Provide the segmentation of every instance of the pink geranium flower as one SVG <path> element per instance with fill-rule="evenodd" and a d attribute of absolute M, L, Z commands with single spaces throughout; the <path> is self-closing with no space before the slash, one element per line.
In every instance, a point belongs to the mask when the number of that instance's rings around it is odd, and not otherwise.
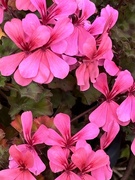
<path fill-rule="evenodd" d="M 108 139 L 104 139 L 103 141 L 105 142 L 105 140 L 108 144 L 109 145 L 113 139 L 114 139 L 117 134 L 119 130 L 119 124 L 121 124 L 117 116 L 116 112 L 119 105 L 113 100 L 116 95 L 125 91 L 132 85 L 133 81 L 133 79 L 129 71 L 125 70 L 126 71 L 119 72 L 112 89 L 110 92 L 107 82 L 107 76 L 105 73 L 101 73 L 97 79 L 97 80 L 93 85 L 96 89 L 103 93 L 106 99 L 103 103 L 90 114 L 89 119 L 92 122 L 96 124 L 100 127 L 102 127 L 104 131 L 109 133 L 111 127 L 113 130 L 113 131 L 109 137 L 105 135 L 103 137 Z M 116 128 L 114 128 L 110 126 L 114 126 Z M 105 144 L 104 146 L 106 146 Z"/>
<path fill-rule="evenodd" d="M 0 61 L 0 70 L 2 75 L 6 76 L 11 75 L 15 70 L 14 77 L 15 81 L 19 84 L 23 86 L 30 84 L 32 80 L 39 83 L 48 83 L 52 81 L 53 77 L 56 77 L 62 79 L 68 75 L 69 71 L 69 65 L 63 60 L 61 54 L 66 50 L 67 44 L 65 38 L 71 34 L 73 30 L 73 26 L 69 19 L 67 18 L 63 20 L 59 20 L 53 28 L 49 28 L 46 26 L 40 24 L 39 20 L 36 15 L 32 14 L 28 14 L 21 22 L 19 19 L 14 19 L 13 18 L 11 22 L 7 22 L 5 26 L 5 30 L 8 35 L 22 51 L 22 52 L 1 58 Z"/>
<path fill-rule="evenodd" d="M 7 56 L 0 59 L 0 70 L 2 75 L 7 76 L 11 75 L 16 69 L 15 76 L 15 80 L 18 81 L 16 77 L 16 72 L 18 72 L 24 75 L 24 77 L 28 78 L 20 84 L 22 85 L 26 85 L 30 83 L 35 74 L 38 70 L 39 64 L 37 59 L 34 60 L 34 64 L 32 64 L 30 60 L 27 60 L 27 68 L 31 66 L 31 70 L 27 69 L 29 71 L 26 71 L 26 65 L 25 68 L 25 72 L 23 71 L 22 62 L 24 65 L 24 63 L 28 57 L 32 52 L 34 50 L 42 46 L 49 40 L 50 36 L 50 31 L 47 27 L 40 24 L 39 20 L 36 15 L 32 14 L 28 14 L 22 21 L 18 19 L 15 18 L 5 24 L 4 29 L 7 34 L 11 39 L 11 40 L 23 51 L 18 53 Z"/>
<path fill-rule="evenodd" d="M 99 60 L 104 59 L 105 59 L 104 55 L 109 52 L 110 55 L 111 51 L 112 45 L 111 39 L 108 36 L 108 34 L 104 34 L 97 50 L 97 43 L 94 37 L 91 35 L 86 41 L 83 45 L 83 52 L 84 56 L 82 59 L 82 61 L 76 71 L 77 84 L 80 86 L 80 90 L 83 91 L 87 90 L 90 86 L 90 81 L 93 83 L 95 83 L 97 76 L 98 78 L 99 72 L 98 66 L 99 64 Z"/>
<path fill-rule="evenodd" d="M 54 173 L 61 172 L 63 173 L 54 180 L 66 180 L 68 179 L 73 180 L 73 179 L 77 180 L 81 180 L 81 179 L 78 175 L 73 172 L 73 171 L 76 167 L 72 162 L 68 162 L 69 154 L 60 147 L 59 146 L 55 146 L 51 147 L 48 151 L 47 156 L 48 154 L 49 164 L 51 169 Z"/>
<path fill-rule="evenodd" d="M 28 112 L 24 112 L 21 116 L 21 119 L 23 131 L 23 135 L 26 142 L 26 144 L 18 145 L 18 149 L 23 153 L 30 151 L 34 158 L 33 166 L 29 169 L 36 175 L 39 175 L 41 172 L 45 170 L 45 166 L 43 162 L 41 160 L 36 151 L 34 146 L 38 144 L 43 144 L 48 134 L 47 128 L 43 125 L 40 125 L 40 126 L 34 134 L 32 135 L 31 131 L 33 119 L 32 117 L 32 113 L 30 111 L 26 111 Z M 14 161 L 12 156 L 12 154 L 10 158 L 11 160 L 9 165 L 11 169 L 13 167 L 15 162 Z"/>
<path fill-rule="evenodd" d="M 90 123 L 88 124 L 78 132 L 74 135 L 72 137 L 71 133 L 70 122 L 70 118 L 67 114 L 59 113 L 54 118 L 54 124 L 58 130 L 59 132 L 59 133 L 52 129 L 48 129 L 48 137 L 45 142 L 46 144 L 51 145 L 56 145 L 62 147 L 66 149 L 73 149 L 73 147 L 77 141 L 82 139 L 83 140 L 88 140 L 93 139 L 98 136 L 99 131 L 98 127 L 94 123 Z"/>
<path fill-rule="evenodd" d="M 111 178 L 112 174 L 112 172 L 110 168 L 109 169 L 109 164 L 110 164 L 108 155 L 102 150 L 93 151 L 90 145 L 88 144 L 84 141 L 78 141 L 76 145 L 76 148 L 71 158 L 74 164 L 78 167 L 80 171 L 79 174 L 81 178 L 81 179 L 90 180 L 102 179 L 103 180 L 108 180 Z M 101 174 L 102 174 L 102 178 L 101 179 Z M 102 171 L 102 173 L 101 172 L 99 171 Z"/>
<path fill-rule="evenodd" d="M 83 54 L 83 45 L 86 40 L 87 39 L 88 39 L 90 34 L 85 27 L 89 25 L 89 21 L 87 21 L 89 17 L 95 13 L 96 9 L 95 4 L 92 2 L 88 0 L 76 0 L 77 4 L 77 8 L 76 12 L 71 15 L 70 17 L 74 26 L 74 30 L 70 36 L 66 39 L 67 43 L 68 43 L 67 48 L 65 53 L 68 55 L 74 55 Z"/>
<path fill-rule="evenodd" d="M 15 166 L 9 169 L 7 169 L 0 171 L 0 179 L 3 180 L 29 180 L 27 179 L 32 180 L 36 180 L 36 178 L 31 174 L 31 170 L 30 170 L 34 165 L 34 159 L 33 154 L 29 151 L 27 151 L 23 153 L 19 150 L 17 146 L 14 145 L 10 147 L 9 151 L 10 157 L 11 155 L 13 159 L 16 163 Z"/>

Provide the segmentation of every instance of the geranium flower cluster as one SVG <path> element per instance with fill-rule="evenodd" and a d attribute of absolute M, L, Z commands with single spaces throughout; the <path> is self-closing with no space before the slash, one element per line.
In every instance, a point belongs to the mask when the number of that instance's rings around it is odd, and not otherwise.
<path fill-rule="evenodd" d="M 77 180 L 86 179 L 99 179 L 102 174 L 102 179 L 110 179 L 112 172 L 110 168 L 110 164 L 108 155 L 102 150 L 93 151 L 90 145 L 85 140 L 90 140 L 95 138 L 99 133 L 99 129 L 97 125 L 93 123 L 88 124 L 73 136 L 71 135 L 70 120 L 69 116 L 66 114 L 60 113 L 55 116 L 53 121 L 56 128 L 56 130 L 49 128 L 42 124 L 39 127 L 34 134 L 31 132 L 33 121 L 33 119 L 31 111 L 26 111 L 21 116 L 21 120 L 23 137 L 25 144 L 16 145 L 12 145 L 9 150 L 10 157 L 9 158 L 9 169 L 4 170 L 0 171 L 0 178 L 4 180 L 9 179 L 27 180 L 26 179 L 34 180 L 35 178 L 33 175 L 37 176 L 38 175 L 45 170 L 46 166 L 41 159 L 36 150 L 36 145 L 41 144 L 51 145 L 47 153 L 47 156 L 49 160 L 49 164 L 51 169 L 53 173 L 62 172 L 56 179 L 79 179 Z"/>
<path fill-rule="evenodd" d="M 31 111 L 24 112 L 21 116 L 22 131 L 24 143 L 19 145 L 12 145 L 9 150 L 9 169 L 0 171 L 0 178 L 4 180 L 11 179 L 26 180 L 28 179 L 33 180 L 45 170 L 46 166 L 37 150 L 37 145 L 44 144 L 48 149 L 46 156 L 49 161 L 49 166 L 53 173 L 57 173 L 56 180 L 100 180 L 107 180 L 111 179 L 112 173 L 109 158 L 104 149 L 108 147 L 114 139 L 120 130 L 120 126 L 124 126 L 129 125 L 130 121 L 135 122 L 135 114 L 134 110 L 135 104 L 135 83 L 131 73 L 127 70 L 122 70 L 114 63 L 113 58 L 112 41 L 109 35 L 110 30 L 115 24 L 118 18 L 118 11 L 109 5 L 102 9 L 99 15 L 96 14 L 96 7 L 94 3 L 89 0 L 53 0 L 52 5 L 48 7 L 45 0 L 16 0 L 16 6 L 18 10 L 23 10 L 28 12 L 23 19 L 14 18 L 4 24 L 4 29 L 5 33 L 14 43 L 19 48 L 17 52 L 0 58 L 0 71 L 3 76 L 8 76 L 13 75 L 14 80 L 21 86 L 26 86 L 33 82 L 41 84 L 49 84 L 55 78 L 64 79 L 71 71 L 75 74 L 77 84 L 82 92 L 90 88 L 90 84 L 104 95 L 105 99 L 89 116 L 89 123 L 80 130 L 76 134 L 72 135 L 70 118 L 67 114 L 61 113 L 57 114 L 53 120 L 55 128 L 49 128 L 42 124 L 39 127 L 36 131 L 32 132 L 33 117 Z M 93 150 L 91 145 L 86 142 L 95 138 L 99 135 L 100 129 L 102 129 L 100 140 L 100 149 Z M 8 8 L 8 1 L 0 0 L 0 23 L 3 23 L 4 13 Z M 108 86 L 107 73 L 111 76 L 115 76 L 115 81 L 111 91 Z M 123 93 L 127 95 L 126 99 L 121 104 L 117 103 L 116 96 Z M 135 155 L 135 139 L 130 147 L 132 151 Z M 99 66 L 103 66 L 104 72 L 100 73 Z"/>
<path fill-rule="evenodd" d="M 94 21 L 90 22 L 89 18 L 96 13 L 96 8 L 94 3 L 88 0 L 81 0 L 55 1 L 48 9 L 45 0 L 34 0 L 26 1 L 16 0 L 16 5 L 19 10 L 28 10 L 33 11 L 37 10 L 39 13 L 39 17 L 33 13 L 29 13 L 21 20 L 17 18 L 14 18 L 10 21 L 5 23 L 4 29 L 9 38 L 13 41 L 20 50 L 20 52 L 0 58 L 0 71 L 3 76 L 8 76 L 14 74 L 14 78 L 17 83 L 22 86 L 25 86 L 29 84 L 33 81 L 41 84 L 45 83 L 46 84 L 50 83 L 54 77 L 62 79 L 66 77 L 71 69 L 71 65 L 76 68 L 76 73 L 77 83 L 83 91 L 88 89 L 90 86 L 90 82 L 94 83 L 99 74 L 98 66 L 104 66 L 107 72 L 115 75 L 119 69 L 111 61 L 113 56 L 112 47 L 112 42 L 109 36 L 109 31 L 114 25 L 118 17 L 118 12 L 108 5 L 102 9 L 100 15 L 96 17 Z M 1 11 L 4 12 L 4 8 L 7 4 L 3 0 L 1 3 Z"/>

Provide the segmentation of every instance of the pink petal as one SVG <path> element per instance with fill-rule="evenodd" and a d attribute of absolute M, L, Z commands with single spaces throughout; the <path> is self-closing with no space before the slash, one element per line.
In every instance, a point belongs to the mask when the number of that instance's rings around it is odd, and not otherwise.
<path fill-rule="evenodd" d="M 20 19 L 14 18 L 10 21 L 12 22 L 9 21 L 5 23 L 4 29 L 7 34 L 14 43 L 21 49 L 23 49 L 22 45 L 20 44 L 23 44 L 25 41 L 24 32 L 22 27 L 22 23 Z"/>
<path fill-rule="evenodd" d="M 131 150 L 134 155 L 135 155 L 135 137 L 131 145 Z"/>
<path fill-rule="evenodd" d="M 78 140 L 75 147 L 75 150 L 78 150 L 80 148 L 84 148 L 87 154 L 92 154 L 93 152 L 91 147 L 90 144 L 89 144 L 84 140 Z"/>
<path fill-rule="evenodd" d="M 134 98 L 132 95 L 130 96 L 128 96 L 120 105 L 117 109 L 117 111 L 118 119 L 123 122 L 125 122 L 129 121 L 131 117 L 132 105 L 132 98 Z"/>
<path fill-rule="evenodd" d="M 132 104 L 131 109 L 132 107 L 131 112 L 131 118 L 132 122 L 135 122 L 135 110 L 134 112 L 135 106 L 135 96 L 132 96 Z"/>
<path fill-rule="evenodd" d="M 47 14 L 46 7 L 46 1 L 40 0 L 30 0 L 31 2 L 38 11 L 42 17 L 43 14 L 44 16 Z"/>
<path fill-rule="evenodd" d="M 20 176 L 23 171 L 19 171 L 21 170 L 18 168 L 14 168 L 16 169 L 9 169 L 1 170 L 0 173 L 0 179 L 3 180 L 7 180 L 8 179 L 9 180 L 13 180 Z"/>
<path fill-rule="evenodd" d="M 85 85 L 85 81 L 84 81 L 86 69 L 86 63 L 82 63 L 77 69 L 76 71 L 77 83 L 79 85 Z"/>
<path fill-rule="evenodd" d="M 114 62 L 106 59 L 104 62 L 104 67 L 106 71 L 109 75 L 114 76 L 118 73 L 120 69 L 118 68 Z"/>
<path fill-rule="evenodd" d="M 67 139 L 67 137 L 70 138 L 71 137 L 70 122 L 71 124 L 70 119 L 70 118 L 67 114 L 61 113 L 60 113 L 56 115 L 54 119 L 54 124 L 57 128 L 64 138 L 65 139 Z"/>
<path fill-rule="evenodd" d="M 28 111 L 24 112 L 21 116 L 21 120 L 22 124 L 23 132 L 24 137 L 28 144 L 31 143 L 32 139 L 31 138 L 31 131 L 33 119 L 32 112 L 31 111 Z"/>
<path fill-rule="evenodd" d="M 102 135 L 100 139 L 100 143 L 101 149 L 104 149 L 108 147 L 114 139 L 118 133 L 120 129 L 120 127 L 117 122 L 113 121 L 111 121 L 108 126 L 107 132 L 106 132 Z"/>
<path fill-rule="evenodd" d="M 95 170 L 108 164 L 109 164 L 109 156 L 102 150 L 98 150 L 94 153 L 93 157 L 91 157 L 90 161 L 90 165 L 89 170 L 86 171 L 89 172 Z"/>
<path fill-rule="evenodd" d="M 3 22 L 4 12 L 3 8 L 0 7 L 0 24 Z"/>
<path fill-rule="evenodd" d="M 92 35 L 87 31 L 86 30 L 82 25 L 78 25 L 80 26 L 77 26 L 78 32 L 78 48 L 80 53 L 83 54 L 84 54 L 87 56 L 87 54 L 90 54 L 91 52 L 91 46 L 94 47 L 93 42 L 92 44 L 92 41 L 90 45 L 88 41 L 88 44 L 89 48 L 90 48 L 90 52 L 88 52 L 87 49 L 85 51 L 84 43 L 85 45 L 85 41 L 86 43 L 88 38 L 89 40 L 89 38 L 92 39 Z M 96 49 L 93 49 L 93 53 L 94 51 Z M 85 53 L 87 50 L 87 53 L 85 54 Z M 83 33 L 83 37 L 82 35 Z"/>
<path fill-rule="evenodd" d="M 112 97 L 114 97 L 118 94 L 126 90 L 128 90 L 128 88 L 132 86 L 133 82 L 133 77 L 132 77 L 130 72 L 127 70 L 119 72 L 114 84 L 114 85 L 111 92 L 113 95 Z"/>
<path fill-rule="evenodd" d="M 88 67 L 90 79 L 92 83 L 95 83 L 96 82 L 96 78 L 100 75 L 99 74 L 98 61 L 95 60 L 89 64 Z"/>
<path fill-rule="evenodd" d="M 25 57 L 25 53 L 21 52 L 19 53 L 18 53 L 8 56 L 6 56 L 2 58 L 0 58 L 0 70 L 2 75 L 4 76 L 8 76 L 12 74 L 16 69 L 19 64 L 23 59 Z"/>
<path fill-rule="evenodd" d="M 78 28 L 74 27 L 74 31 L 73 32 L 70 36 L 66 38 L 67 44 L 67 48 L 65 52 L 65 54 L 73 56 L 73 55 L 77 55 L 78 53 Z"/>
<path fill-rule="evenodd" d="M 37 48 L 41 47 L 47 43 L 50 38 L 50 30 L 47 26 L 41 25 L 42 26 L 38 26 L 35 30 L 31 36 L 31 38 L 29 42 L 30 47 L 31 45 L 31 50 L 33 50 Z"/>
<path fill-rule="evenodd" d="M 114 101 L 110 101 L 110 102 L 107 101 L 105 102 L 107 107 L 106 116 L 104 117 L 106 121 L 104 127 L 103 125 L 103 130 L 106 131 L 108 131 L 108 127 L 110 123 L 110 122 L 115 121 L 117 123 L 119 123 L 118 118 L 116 112 L 117 109 L 119 105 L 115 102 Z"/>
<path fill-rule="evenodd" d="M 92 33 L 93 36 L 96 35 L 102 34 L 104 28 L 105 20 L 103 17 L 97 17 L 90 27 L 89 31 L 91 35 Z"/>
<path fill-rule="evenodd" d="M 30 13 L 26 15 L 24 19 L 22 19 L 22 26 L 25 33 L 29 36 L 31 36 L 37 28 L 41 25 L 39 20 L 37 16 L 34 14 Z"/>
<path fill-rule="evenodd" d="M 67 1 L 62 1 L 60 2 L 56 1 L 58 2 L 54 1 L 58 4 L 57 5 L 55 8 L 54 13 L 54 18 L 53 16 L 54 20 L 56 18 L 60 18 L 58 19 L 62 18 L 69 17 L 69 15 L 74 14 L 77 7 L 77 5 L 75 1 L 69 0 L 65 0 Z M 67 5 L 68 3 L 68 7 Z M 50 13 L 51 15 L 51 12 Z"/>
<path fill-rule="evenodd" d="M 95 178 L 97 179 L 95 180 L 102 180 L 100 179 L 104 180 L 108 180 L 111 179 L 112 175 L 112 171 L 110 167 L 108 166 L 110 165 L 106 165 L 106 166 L 101 167 L 91 172 L 92 176 Z"/>
<path fill-rule="evenodd" d="M 32 81 L 32 79 L 30 78 L 23 78 L 20 74 L 19 70 L 15 70 L 17 71 L 14 73 L 14 78 L 17 83 L 22 86 L 25 86 L 31 83 Z"/>
<path fill-rule="evenodd" d="M 36 51 L 31 54 L 26 58 L 24 59 L 23 60 L 20 64 L 18 69 L 22 77 L 27 78 L 31 78 L 36 76 L 38 72 L 40 63 L 42 56 L 41 51 L 38 50 Z"/>
<path fill-rule="evenodd" d="M 28 10 L 35 11 L 35 7 L 32 5 L 30 0 L 22 0 L 24 1 L 20 0 L 16 0 L 16 6 L 18 10 Z"/>
<path fill-rule="evenodd" d="M 84 18 L 82 19 L 86 19 L 85 20 L 91 16 L 91 15 L 95 13 L 96 9 L 95 4 L 92 2 L 88 0 L 76 0 L 78 5 L 78 9 L 81 10 L 82 10 L 82 16 L 80 16 Z"/>
<path fill-rule="evenodd" d="M 57 146 L 54 146 L 49 149 L 47 154 L 49 161 L 53 163 L 54 164 L 49 164 L 52 165 L 51 168 L 51 169 L 54 173 L 58 172 L 57 169 L 58 168 L 60 170 L 65 170 L 65 167 L 67 163 L 68 165 L 67 156 L 64 150 L 61 148 Z"/>
<path fill-rule="evenodd" d="M 93 139 L 97 137 L 99 133 L 99 129 L 97 125 L 93 123 L 89 123 L 77 133 L 71 138 L 75 139 L 76 141 L 81 140 L 88 140 Z"/>
<path fill-rule="evenodd" d="M 58 56 L 48 49 L 47 51 L 46 49 L 46 57 L 47 57 L 50 68 L 51 71 L 55 78 L 56 77 L 62 79 L 63 79 L 68 75 L 69 71 L 69 65 L 62 59 Z"/>
<path fill-rule="evenodd" d="M 48 134 L 48 130 L 46 126 L 44 125 L 40 125 L 40 126 L 37 130 L 32 137 L 32 139 L 33 145 L 40 144 L 44 143 L 46 138 L 47 138 Z"/>
<path fill-rule="evenodd" d="M 43 84 L 41 83 L 47 83 L 48 81 L 48 83 L 52 81 L 53 77 L 53 75 L 51 73 L 49 68 L 48 61 L 44 52 L 42 50 L 41 53 L 41 60 L 39 66 L 38 73 L 37 74 L 33 79 L 33 81 Z"/>
<path fill-rule="evenodd" d="M 96 49 L 96 43 L 95 39 L 92 35 L 88 35 L 90 36 L 86 39 L 85 38 L 85 43 L 83 45 L 83 51 L 84 55 L 86 55 L 91 61 L 93 59 L 94 55 L 95 55 L 97 50 Z"/>
<path fill-rule="evenodd" d="M 27 170 L 28 171 L 25 171 L 19 175 L 20 176 L 15 179 L 16 180 L 36 180 L 34 176 Z"/>
<path fill-rule="evenodd" d="M 71 35 L 74 29 L 73 24 L 71 23 L 69 18 L 63 18 L 65 19 L 61 19 L 58 21 L 57 22 L 53 29 L 52 34 L 50 39 L 51 41 L 51 45 L 52 45 L 61 41 L 68 37 L 70 35 Z"/>
<path fill-rule="evenodd" d="M 101 10 L 101 17 L 104 17 L 106 19 L 106 23 L 104 31 L 107 31 L 107 29 L 111 29 L 113 27 L 116 22 L 118 18 L 118 11 L 110 6 L 111 5 L 107 5 L 106 7 Z"/>
<path fill-rule="evenodd" d="M 50 145 L 56 145 L 60 146 L 65 147 L 65 143 L 62 137 L 56 132 L 52 129 L 48 129 L 48 136 L 46 140 L 45 139 L 45 144 Z"/>
<path fill-rule="evenodd" d="M 107 79 L 107 75 L 104 73 L 100 73 L 96 80 L 97 81 L 93 84 L 94 88 L 95 88 L 106 96 L 109 92 L 108 84 Z"/>
<path fill-rule="evenodd" d="M 105 102 L 104 102 L 94 110 L 89 116 L 90 123 L 91 122 L 92 122 L 96 124 L 97 124 L 98 127 L 103 127 L 105 124 L 107 119 L 106 118 L 107 113 L 108 109 L 108 104 Z"/>
<path fill-rule="evenodd" d="M 97 59 L 103 58 L 102 57 L 103 55 L 109 51 L 110 51 L 111 48 L 112 50 L 112 42 L 109 36 L 108 37 L 108 33 L 104 33 L 106 34 L 103 34 L 100 45 L 99 46 L 97 53 Z"/>
<path fill-rule="evenodd" d="M 84 171 L 83 170 L 87 165 L 88 155 L 85 150 L 84 148 L 80 148 L 76 150 L 73 154 L 71 158 L 74 164 L 78 167 L 80 171 Z"/>
<path fill-rule="evenodd" d="M 46 168 L 45 164 L 44 164 L 40 158 L 35 150 L 33 150 L 35 149 L 31 150 L 32 155 L 33 153 L 34 160 L 34 164 L 32 168 L 29 168 L 30 171 L 35 175 L 36 175 L 36 176 L 41 174 Z"/>
<path fill-rule="evenodd" d="M 56 53 L 60 54 L 64 53 L 67 47 L 67 42 L 64 40 L 61 41 L 55 44 L 51 45 L 51 50 Z"/>

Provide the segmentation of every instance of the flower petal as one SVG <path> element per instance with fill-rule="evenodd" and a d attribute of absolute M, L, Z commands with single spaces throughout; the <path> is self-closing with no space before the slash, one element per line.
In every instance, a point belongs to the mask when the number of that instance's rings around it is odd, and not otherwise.
<path fill-rule="evenodd" d="M 55 78 L 56 77 L 62 79 L 63 79 L 68 75 L 69 71 L 69 65 L 62 59 L 58 56 L 48 49 L 47 51 L 46 49 L 46 57 L 47 57 L 50 68 L 51 71 Z"/>
<path fill-rule="evenodd" d="M 31 131 L 33 119 L 32 112 L 31 111 L 28 111 L 24 112 L 21 116 L 21 120 L 22 124 L 23 132 L 24 137 L 28 144 L 30 143 L 32 139 L 31 138 Z"/>
<path fill-rule="evenodd" d="M 2 58 L 0 58 L 0 70 L 2 75 L 4 76 L 8 76 L 12 74 L 16 69 L 17 67 L 23 59 L 25 57 L 25 53 L 21 52 L 19 53 L 18 53 L 8 56 L 6 56 Z"/>
<path fill-rule="evenodd" d="M 31 54 L 21 62 L 18 69 L 22 77 L 27 78 L 31 78 L 36 76 L 38 72 L 41 59 L 42 55 L 40 51 L 36 50 L 38 51 L 36 51 Z"/>

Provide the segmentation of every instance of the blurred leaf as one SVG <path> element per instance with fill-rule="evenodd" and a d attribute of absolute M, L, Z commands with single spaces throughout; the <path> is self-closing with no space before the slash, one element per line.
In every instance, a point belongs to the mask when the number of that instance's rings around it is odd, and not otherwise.
<path fill-rule="evenodd" d="M 21 97 L 27 97 L 32 99 L 36 101 L 38 101 L 38 100 L 42 93 L 44 93 L 45 94 L 46 92 L 46 97 L 50 97 L 51 95 L 52 94 L 49 95 L 50 92 L 45 90 L 45 89 L 42 88 L 44 87 L 37 85 L 39 84 L 33 83 L 31 83 L 31 84 L 25 87 L 22 87 L 18 85 L 15 85 L 15 86 L 18 90 L 20 94 Z"/>
<path fill-rule="evenodd" d="M 47 115 L 51 115 L 53 111 L 52 107 L 52 103 L 50 102 L 50 98 L 52 95 L 50 91 L 46 89 L 44 89 L 44 91 L 37 97 L 39 98 L 35 98 L 36 96 L 36 90 L 32 91 L 35 93 L 31 94 L 32 98 L 31 99 L 29 93 L 27 98 L 27 93 L 25 97 L 24 95 L 26 92 L 25 90 L 22 98 L 19 90 L 19 92 L 15 92 L 9 97 L 8 98 L 9 103 L 11 107 L 9 113 L 12 118 L 14 118 L 14 116 L 18 114 L 22 111 L 28 111 L 28 110 L 32 111 L 34 116 Z M 39 94 L 39 90 L 38 88 L 38 92 Z"/>
<path fill-rule="evenodd" d="M 5 77 L 1 75 L 0 76 L 0 87 L 4 87 L 5 85 L 6 77 Z"/>
<path fill-rule="evenodd" d="M 15 53 L 18 49 L 14 43 L 8 38 L 3 38 L 2 41 L 2 45 L 0 45 L 0 57 L 7 56 L 13 53 L 14 51 Z"/>
<path fill-rule="evenodd" d="M 97 99 L 100 97 L 101 93 L 98 91 L 91 85 L 91 87 L 86 91 L 78 92 L 77 96 L 81 97 L 82 101 L 82 103 L 86 105 L 90 105 L 94 102 L 98 100 Z"/>
<path fill-rule="evenodd" d="M 120 158 L 124 158 L 129 159 L 130 155 L 130 149 L 129 145 L 126 145 L 126 147 L 122 149 L 121 153 Z"/>
<path fill-rule="evenodd" d="M 0 146 L 0 170 L 8 168 L 8 163 L 9 163 L 8 159 L 9 155 L 8 153 L 8 149 L 4 147 L 1 145 Z"/>
<path fill-rule="evenodd" d="M 59 88 L 64 91 L 67 92 L 65 91 L 69 91 L 73 90 L 76 83 L 76 82 L 75 78 L 71 75 L 68 75 L 65 79 L 61 80 L 62 79 L 56 79 L 56 78 L 49 84 L 48 85 L 49 88 L 54 89 Z"/>

